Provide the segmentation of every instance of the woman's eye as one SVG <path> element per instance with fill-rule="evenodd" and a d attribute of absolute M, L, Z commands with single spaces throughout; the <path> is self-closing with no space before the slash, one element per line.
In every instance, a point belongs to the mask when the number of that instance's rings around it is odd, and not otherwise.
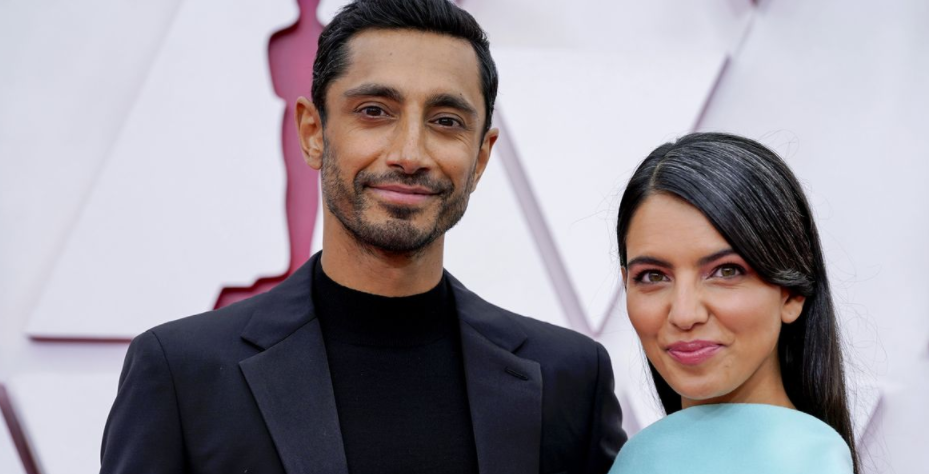
<path fill-rule="evenodd" d="M 657 283 L 661 282 L 666 281 L 665 275 L 659 272 L 655 271 L 645 271 L 640 274 L 637 278 L 638 281 L 644 283 Z"/>
<path fill-rule="evenodd" d="M 738 276 L 744 275 L 744 270 L 736 265 L 724 265 L 717 268 L 712 275 L 713 277 L 726 278 L 732 278 Z"/>

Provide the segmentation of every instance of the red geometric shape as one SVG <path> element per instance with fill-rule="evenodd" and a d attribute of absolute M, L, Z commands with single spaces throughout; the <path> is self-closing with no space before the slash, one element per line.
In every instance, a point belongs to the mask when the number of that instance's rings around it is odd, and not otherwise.
<path fill-rule="evenodd" d="M 285 101 L 286 108 L 282 118 L 282 147 L 287 178 L 286 189 L 286 208 L 290 248 L 290 264 L 286 274 L 260 278 L 250 287 L 226 287 L 221 291 L 214 308 L 220 308 L 269 290 L 285 279 L 309 258 L 318 204 L 318 173 L 305 163 L 300 147 L 294 122 L 294 104 L 300 96 L 310 97 L 312 81 L 312 66 L 316 53 L 317 39 L 322 30 L 316 16 L 319 0 L 298 0 L 300 15 L 296 24 L 275 33 L 269 41 L 269 66 L 275 93 Z"/>
<path fill-rule="evenodd" d="M 15 414 L 5 387 L 0 383 L 0 412 L 10 432 L 11 437 L 22 462 L 26 474 L 39 474 L 38 468 L 32 454 L 32 450 L 28 446 L 27 439 Z"/>

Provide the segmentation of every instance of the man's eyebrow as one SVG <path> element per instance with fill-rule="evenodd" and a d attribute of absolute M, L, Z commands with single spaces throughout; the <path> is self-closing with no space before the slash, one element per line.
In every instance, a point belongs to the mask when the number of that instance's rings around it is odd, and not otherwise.
<path fill-rule="evenodd" d="M 363 84 L 359 86 L 345 91 L 343 95 L 348 98 L 365 97 L 379 97 L 398 102 L 403 102 L 404 98 L 403 94 L 395 88 L 379 84 Z"/>
<path fill-rule="evenodd" d="M 703 266 L 716 260 L 726 256 L 732 255 L 737 253 L 733 249 L 727 248 L 706 256 L 698 260 L 698 266 Z"/>
<path fill-rule="evenodd" d="M 673 266 L 668 262 L 651 256 L 645 255 L 644 256 L 640 256 L 628 261 L 626 265 L 627 268 L 636 265 L 652 265 L 661 267 L 666 268 L 670 268 Z"/>
<path fill-rule="evenodd" d="M 439 93 L 429 97 L 426 103 L 426 108 L 444 107 L 456 109 L 472 117 L 476 117 L 478 113 L 475 107 L 462 98 L 448 93 Z"/>

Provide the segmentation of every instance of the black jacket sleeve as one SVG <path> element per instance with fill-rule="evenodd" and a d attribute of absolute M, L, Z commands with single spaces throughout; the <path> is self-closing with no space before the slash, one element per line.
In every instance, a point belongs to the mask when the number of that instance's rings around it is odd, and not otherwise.
<path fill-rule="evenodd" d="M 627 436 L 622 429 L 622 413 L 614 389 L 614 379 L 612 366 L 610 358 L 604 347 L 597 343 L 598 376 L 591 423 L 591 437 L 588 458 L 588 465 L 585 471 L 590 474 L 606 474 L 610 469 L 619 450 L 627 440 Z"/>
<path fill-rule="evenodd" d="M 161 344 L 155 334 L 150 331 L 137 336 L 129 346 L 119 381 L 118 392 L 104 430 L 101 455 L 101 474 L 169 474 L 186 473 L 184 443 L 176 392 L 170 368 Z"/>

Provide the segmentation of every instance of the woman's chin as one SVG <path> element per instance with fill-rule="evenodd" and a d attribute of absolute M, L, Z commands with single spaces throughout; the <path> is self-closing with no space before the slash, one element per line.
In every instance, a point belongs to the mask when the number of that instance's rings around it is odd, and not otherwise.
<path fill-rule="evenodd" d="M 686 400 L 690 401 L 694 404 L 706 403 L 724 396 L 728 393 L 725 389 L 709 384 L 683 384 L 675 385 L 671 384 L 672 388 L 685 400 L 684 404 L 687 405 Z"/>

